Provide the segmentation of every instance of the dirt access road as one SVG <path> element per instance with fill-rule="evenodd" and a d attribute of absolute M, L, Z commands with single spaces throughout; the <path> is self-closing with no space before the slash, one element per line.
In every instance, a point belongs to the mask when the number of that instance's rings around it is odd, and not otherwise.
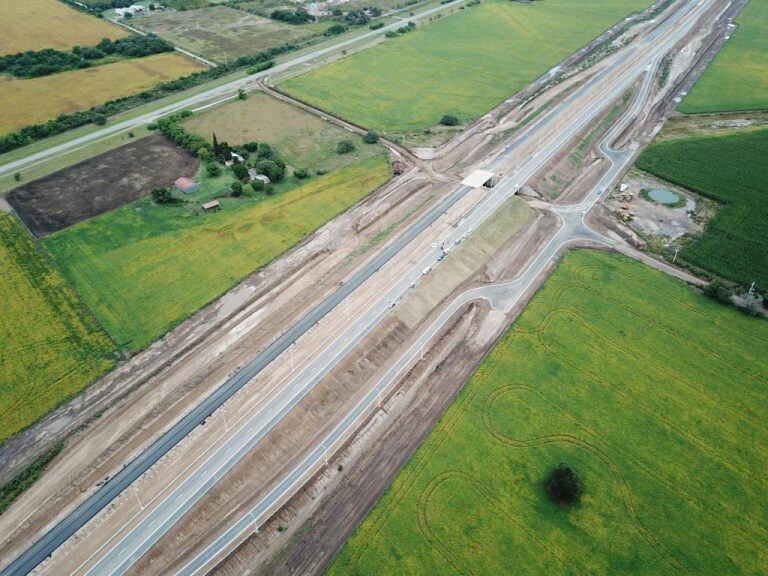
<path fill-rule="evenodd" d="M 217 426 L 222 426 L 223 424 L 225 431 L 227 427 L 227 423 L 223 417 L 220 422 L 218 422 Z M 137 493 L 135 502 L 134 500 L 132 505 L 135 509 L 136 503 L 137 502 L 141 502 L 141 498 Z M 107 519 L 105 524 L 101 525 L 101 528 L 106 528 L 112 521 L 111 519 Z M 159 566 L 160 565 L 156 562 L 158 561 L 156 559 L 153 563 L 153 567 L 150 571 L 154 571 L 155 567 Z M 254 396 L 253 394 L 252 399 L 256 399 L 258 397 L 256 391 L 254 391 Z M 314 404 L 315 407 L 319 406 L 323 406 L 322 402 Z M 152 484 L 157 484 L 156 479 L 152 479 Z M 152 486 L 148 487 L 149 492 L 150 496 L 151 494 Z M 210 429 L 211 428 L 206 428 L 206 433 L 209 433 Z M 328 327 L 332 330 L 334 330 L 333 325 L 332 325 Z M 450 221 L 447 223 L 449 228 L 451 225 Z M 392 274 L 396 274 L 398 270 L 395 270 Z M 188 461 L 185 457 L 182 461 Z M 211 426 L 209 425 L 214 423 L 210 422 L 207 426 Z M 190 539 L 186 538 L 183 540 L 187 541 Z M 116 517 L 120 514 L 116 514 L 116 515 L 112 517 Z M 173 462 L 171 462 L 170 465 L 173 466 Z M 82 546 L 77 547 L 82 549 Z M 139 507 L 141 507 L 141 504 L 139 504 Z M 160 562 L 161 565 L 164 562 Z M 553 131 L 553 133 L 555 132 L 557 131 Z M 535 253 L 535 249 L 533 252 Z M 256 401 L 257 403 L 257 400 L 253 400 Z M 454 217 L 455 219 L 455 214 Z M 348 402 L 350 401 L 349 399 Z M 225 481 L 226 483 L 226 478 Z"/>

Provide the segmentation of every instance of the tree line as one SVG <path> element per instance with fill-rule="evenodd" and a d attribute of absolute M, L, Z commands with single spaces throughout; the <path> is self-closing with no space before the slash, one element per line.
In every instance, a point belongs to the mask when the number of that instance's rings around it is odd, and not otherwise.
<path fill-rule="evenodd" d="M 242 56 L 229 65 L 221 65 L 174 80 L 161 83 L 150 89 L 137 94 L 116 99 L 94 107 L 86 111 L 60 115 L 56 118 L 41 124 L 27 126 L 17 131 L 0 137 L 0 154 L 5 153 L 32 143 L 90 123 L 99 122 L 104 118 L 147 103 L 160 99 L 177 92 L 188 89 L 221 77 L 244 68 L 251 74 L 264 70 L 274 65 L 273 57 L 279 54 L 298 49 L 298 44 L 285 44 L 252 55 Z"/>
<path fill-rule="evenodd" d="M 305 10 L 301 9 L 292 10 L 288 9 L 276 9 L 270 14 L 270 18 L 292 24 L 298 25 L 307 23 L 316 19 Z"/>
<path fill-rule="evenodd" d="M 153 34 L 144 36 L 132 36 L 115 40 L 105 38 L 96 45 L 88 47 L 75 46 L 72 50 L 62 51 L 48 48 L 43 50 L 23 52 L 0 57 L 0 72 L 4 72 L 19 78 L 33 78 L 45 76 L 69 70 L 88 68 L 95 62 L 108 56 L 119 56 L 127 58 L 137 58 L 175 50 L 173 45 Z"/>

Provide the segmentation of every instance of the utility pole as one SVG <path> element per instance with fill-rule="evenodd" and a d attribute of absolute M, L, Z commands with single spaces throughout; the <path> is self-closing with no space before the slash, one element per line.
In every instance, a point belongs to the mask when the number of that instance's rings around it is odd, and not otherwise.
<path fill-rule="evenodd" d="M 133 491 L 135 495 L 137 502 L 141 510 L 143 511 L 144 508 L 139 498 L 137 490 L 135 485 L 132 485 Z"/>
<path fill-rule="evenodd" d="M 293 349 L 295 345 L 294 341 L 289 348 L 290 357 L 291 371 L 292 373 L 295 369 L 294 366 Z"/>
<path fill-rule="evenodd" d="M 754 281 L 753 281 L 748 292 L 747 297 L 749 299 L 751 298 L 754 291 L 755 283 Z"/>
<path fill-rule="evenodd" d="M 673 264 L 675 264 L 676 260 L 679 250 L 679 248 L 676 248 L 675 253 L 673 259 Z"/>

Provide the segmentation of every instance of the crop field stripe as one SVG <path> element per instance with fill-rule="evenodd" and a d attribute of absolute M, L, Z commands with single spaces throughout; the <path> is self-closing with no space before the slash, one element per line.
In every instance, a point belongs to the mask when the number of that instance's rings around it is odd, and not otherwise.
<path fill-rule="evenodd" d="M 370 129 L 388 132 L 421 130 L 436 125 L 444 114 L 453 114 L 463 121 L 481 115 L 547 71 L 632 12 L 643 10 L 652 3 L 647 0 L 585 0 L 577 4 L 566 0 L 551 0 L 539 3 L 508 2 L 491 0 L 383 43 L 281 83 L 280 87 L 299 98 Z"/>
<path fill-rule="evenodd" d="M 0 290 L 3 295 L 3 302 L 0 308 L 0 324 L 3 328 L 0 334 L 0 442 L 36 421 L 39 417 L 77 393 L 113 366 L 114 345 L 56 270 L 49 263 L 13 216 L 0 212 Z"/>
<path fill-rule="evenodd" d="M 679 111 L 687 113 L 704 113 L 726 111 L 747 111 L 768 109 L 768 35 L 766 31 L 768 24 L 768 3 L 763 0 L 751 0 L 737 19 L 739 27 L 731 32 L 731 37 L 679 106 Z"/>
<path fill-rule="evenodd" d="M 204 65 L 177 52 L 171 52 L 146 57 L 120 61 L 96 67 L 69 71 L 43 77 L 23 80 L 0 76 L 0 101 L 4 102 L 0 110 L 0 134 L 11 132 L 27 125 L 45 122 L 61 114 L 85 110 L 108 101 L 140 92 L 162 82 L 172 80 L 205 69 Z"/>
<path fill-rule="evenodd" d="M 752 505 L 766 490 L 761 472 L 768 464 L 764 422 L 768 409 L 764 393 L 768 366 L 759 343 L 768 339 L 768 325 L 692 293 L 685 285 L 619 255 L 579 251 L 568 254 L 522 314 L 480 366 L 464 389 L 330 567 L 329 574 L 429 574 L 454 572 L 480 574 L 540 574 L 547 571 L 601 574 L 715 573 L 733 574 L 758 570 L 768 561 L 766 512 Z M 563 459 L 573 463 L 585 479 L 586 493 L 579 506 L 567 512 L 550 504 L 540 483 L 547 470 Z M 715 341 L 718 349 L 707 351 L 706 343 Z M 739 404 L 739 417 L 730 411 Z"/>

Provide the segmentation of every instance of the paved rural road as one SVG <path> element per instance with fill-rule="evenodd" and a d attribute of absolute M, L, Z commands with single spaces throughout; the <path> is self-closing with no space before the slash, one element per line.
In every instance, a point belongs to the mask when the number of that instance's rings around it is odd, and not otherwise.
<path fill-rule="evenodd" d="M 83 567 L 91 574 L 122 574 L 142 554 L 301 399 L 324 374 L 387 314 L 391 302 L 397 301 L 419 277 L 424 266 L 435 263 L 437 248 L 431 250 L 346 330 L 318 359 L 303 370 L 261 410 L 241 426 L 222 449 L 217 450 L 160 502 L 150 503 L 140 521 L 118 539 L 108 542 L 90 567 Z M 349 281 L 292 327 L 167 432 L 0 573 L 4 576 L 28 573 L 238 390 L 395 255 L 426 229 L 469 191 L 462 185 L 381 252 Z M 713 0 L 698 3 L 685 3 L 675 16 L 649 42 L 655 41 L 663 31 L 678 26 L 639 63 L 617 79 L 559 133 L 556 139 L 527 159 L 516 171 L 505 178 L 466 218 L 464 223 L 444 240 L 448 245 L 459 235 L 475 229 L 512 195 L 520 185 L 551 159 L 567 142 L 586 127 L 653 63 L 691 28 L 700 9 Z M 280 483 L 252 514 L 251 526 L 260 520 L 260 516 L 286 497 L 306 472 L 299 468 Z M 536 137 L 539 130 L 545 130 L 564 108 L 558 107 L 535 123 L 519 138 L 518 145 Z M 218 554 L 224 548 L 213 546 L 183 569 L 182 573 L 194 573 Z M 362 412 L 352 411 L 336 429 L 347 432 Z M 596 189 L 589 201 L 572 208 L 570 214 L 587 209 L 599 198 L 601 189 Z M 315 462 L 332 446 L 332 437 L 314 452 Z M 232 536 L 234 527 L 222 535 L 221 546 L 227 546 L 226 535 Z M 383 388 L 377 386 L 366 398 L 377 397 Z M 614 65 L 619 66 L 637 50 L 632 50 Z M 534 279 L 543 269 L 531 268 Z M 682 25 L 681 18 L 692 12 L 691 17 Z M 507 154 L 514 154 L 515 149 L 507 149 Z"/>
<path fill-rule="evenodd" d="M 383 35 L 388 31 L 395 30 L 404 24 L 400 21 L 396 21 L 377 30 L 371 31 L 297 57 L 275 66 L 267 70 L 232 81 L 139 116 L 112 124 L 93 132 L 0 166 L 0 175 L 17 171 L 27 166 L 78 148 L 124 131 L 151 123 L 164 116 L 190 107 L 220 96 L 235 92 L 256 80 L 275 73 L 290 69 L 335 52 L 345 47 Z M 408 19 L 417 22 L 437 13 L 459 6 L 461 2 L 449 5 L 440 5 L 415 14 Z"/>

